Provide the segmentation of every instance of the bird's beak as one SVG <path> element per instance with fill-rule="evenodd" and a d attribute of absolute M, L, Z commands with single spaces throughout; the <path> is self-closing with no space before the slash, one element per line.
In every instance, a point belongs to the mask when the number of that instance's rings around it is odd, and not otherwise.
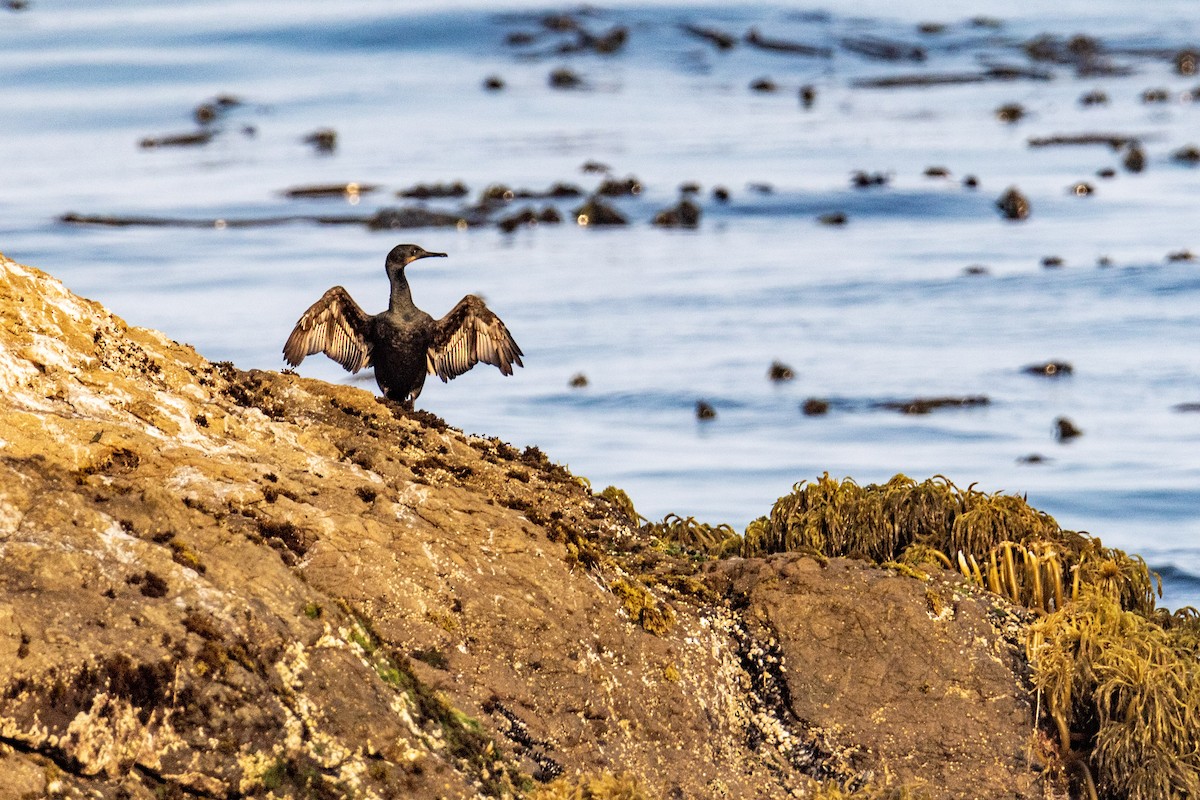
<path fill-rule="evenodd" d="M 439 252 L 430 252 L 426 251 L 412 259 L 414 260 L 422 258 L 435 257 L 447 257 L 447 253 Z"/>

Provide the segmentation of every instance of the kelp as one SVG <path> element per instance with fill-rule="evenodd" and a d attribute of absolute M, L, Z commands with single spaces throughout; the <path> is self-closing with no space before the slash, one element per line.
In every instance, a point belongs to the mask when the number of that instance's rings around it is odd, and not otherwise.
<path fill-rule="evenodd" d="M 742 546 L 742 538 L 729 524 L 721 524 L 715 526 L 699 522 L 693 517 L 683 518 L 674 514 L 669 514 L 660 522 L 647 524 L 642 529 L 668 547 L 674 546 L 690 552 L 704 555 L 721 556 L 737 554 Z"/>
<path fill-rule="evenodd" d="M 1059 608 L 1086 585 L 1118 601 L 1122 608 L 1151 615 L 1160 586 L 1157 575 L 1151 573 L 1141 558 L 1105 547 L 1090 535 L 1062 529 L 1052 516 L 1031 507 L 1021 496 L 959 488 L 941 475 L 921 482 L 900 474 L 883 484 L 862 486 L 849 479 L 835 480 L 826 473 L 820 480 L 798 483 L 790 494 L 778 499 L 769 515 L 748 525 L 740 554 L 746 556 L 813 549 L 825 555 L 867 559 L 881 564 L 896 562 L 912 566 L 937 561 L 957 568 L 969 579 L 1038 613 L 1049 613 Z"/>
<path fill-rule="evenodd" d="M 1200 797 L 1200 646 L 1200 627 L 1193 611 L 1162 617 L 1165 625 L 1122 607 L 1112 596 L 1088 587 L 1075 601 L 1036 622 L 1029 631 L 1028 646 L 1040 708 L 1049 715 L 1058 731 L 1062 753 L 1071 754 L 1078 740 L 1090 766 L 1086 781 L 1093 783 L 1099 796 L 1142 800 Z"/>

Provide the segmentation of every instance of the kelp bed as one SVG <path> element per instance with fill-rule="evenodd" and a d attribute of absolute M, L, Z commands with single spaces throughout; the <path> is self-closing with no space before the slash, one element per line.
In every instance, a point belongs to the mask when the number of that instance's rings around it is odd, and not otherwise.
<path fill-rule="evenodd" d="M 961 489 L 941 476 L 920 482 L 899 474 L 884 484 L 863 486 L 826 475 L 813 482 L 802 482 L 775 503 L 770 515 L 753 521 L 741 537 L 727 525 L 711 526 L 673 516 L 643 527 L 666 547 L 702 556 L 759 556 L 788 551 L 865 559 L 926 579 L 928 568 L 939 565 L 960 571 L 967 579 L 1036 614 L 1025 644 L 1041 723 L 1050 727 L 1063 763 L 1082 797 L 1142 800 L 1200 797 L 1200 613 L 1190 607 L 1171 613 L 1154 605 L 1161 592 L 1160 580 L 1140 558 L 1105 546 L 1092 535 L 1062 529 L 1052 517 L 1029 506 L 1021 496 Z"/>

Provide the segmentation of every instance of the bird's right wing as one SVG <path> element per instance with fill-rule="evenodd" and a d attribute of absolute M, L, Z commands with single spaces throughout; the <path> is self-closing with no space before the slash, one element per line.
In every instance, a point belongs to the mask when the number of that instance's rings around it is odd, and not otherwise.
<path fill-rule="evenodd" d="M 302 315 L 288 338 L 283 350 L 286 362 L 295 367 L 308 355 L 322 352 L 349 371 L 357 372 L 370 364 L 371 349 L 368 340 L 371 319 L 357 304 L 343 287 L 335 286 L 328 291 Z"/>

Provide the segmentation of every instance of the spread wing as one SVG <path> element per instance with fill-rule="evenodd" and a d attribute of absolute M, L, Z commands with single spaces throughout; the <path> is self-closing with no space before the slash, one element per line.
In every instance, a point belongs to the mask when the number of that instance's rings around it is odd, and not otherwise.
<path fill-rule="evenodd" d="M 521 359 L 522 352 L 503 323 L 477 296 L 467 295 L 443 318 L 435 322 L 434 337 L 427 354 L 427 373 L 438 375 L 444 383 L 464 373 L 480 362 L 496 366 L 504 375 L 512 375 L 514 365 L 523 366 Z"/>
<path fill-rule="evenodd" d="M 322 352 L 349 371 L 357 372 L 370 364 L 370 345 L 368 341 L 370 318 L 357 304 L 343 287 L 335 286 L 328 291 L 302 315 L 288 338 L 283 350 L 285 360 L 292 366 L 298 366 L 307 355 Z"/>

